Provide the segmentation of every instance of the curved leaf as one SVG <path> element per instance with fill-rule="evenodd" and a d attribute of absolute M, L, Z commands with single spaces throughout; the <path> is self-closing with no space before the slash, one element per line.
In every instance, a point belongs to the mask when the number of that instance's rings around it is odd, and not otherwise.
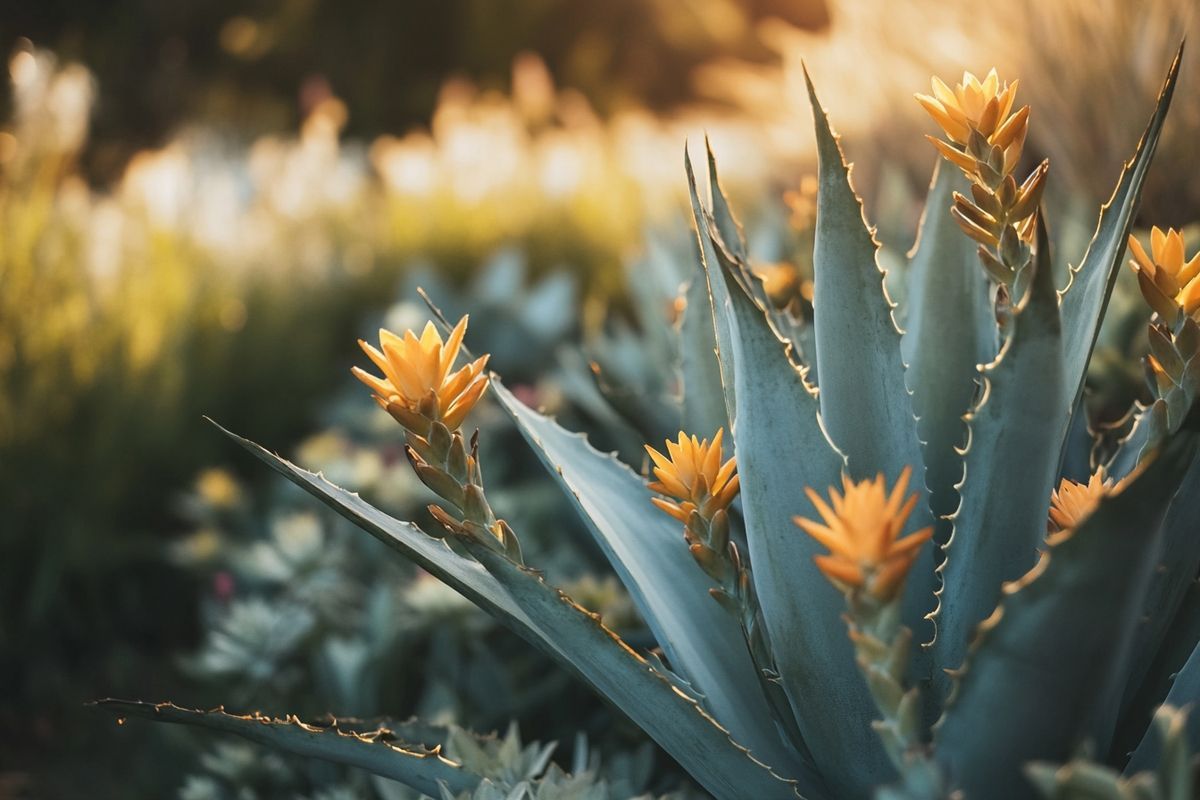
<path fill-rule="evenodd" d="M 570 606 L 582 619 L 567 624 L 559 614 L 542 617 L 527 612 L 528 598 L 511 595 L 510 586 L 498 581 L 494 573 L 511 575 L 482 557 L 474 560 L 455 554 L 443 541 L 426 535 L 414 525 L 391 518 L 358 497 L 274 455 L 254 443 L 220 429 L 262 461 L 389 546 L 397 550 L 476 604 L 583 680 L 631 718 L 708 789 L 721 796 L 732 796 L 718 791 L 732 780 L 743 780 L 763 791 L 762 798 L 790 796 L 789 786 L 756 761 L 701 709 L 694 699 L 676 685 L 677 677 L 661 674 L 583 610 Z M 599 639 L 580 625 L 586 623 L 604 634 Z M 599 652 L 594 647 L 599 642 L 608 645 Z"/>
<path fill-rule="evenodd" d="M 1168 632 L 1173 626 L 1186 594 L 1193 585 L 1200 570 L 1200 536 L 1196 533 L 1200 524 L 1200 459 L 1189 466 L 1167 512 L 1163 525 L 1162 548 L 1142 605 L 1142 615 L 1134 635 L 1132 648 L 1133 658 L 1121 705 L 1121 716 L 1127 719 L 1131 714 L 1148 726 L 1153 706 L 1137 707 L 1136 697 L 1160 650 L 1168 640 Z M 1162 702 L 1163 697 L 1157 696 L 1154 705 Z M 1122 725 L 1130 724 L 1123 720 Z"/>
<path fill-rule="evenodd" d="M 1132 229 L 1143 184 L 1152 160 L 1178 77 L 1183 51 L 1182 43 L 1169 69 L 1154 111 L 1132 159 L 1125 164 L 1113 194 L 1101 210 L 1096 230 L 1079 266 L 1070 268 L 1069 284 L 1061 292 L 1066 361 L 1065 368 L 1066 386 L 1076 402 L 1082 394 L 1087 368 L 1116 279 L 1128 237 Z"/>
<path fill-rule="evenodd" d="M 570 642 L 571 657 L 562 664 L 611 700 L 683 766 L 705 789 L 719 798 L 761 797 L 766 798 L 796 797 L 795 783 L 780 777 L 730 738 L 729 733 L 703 711 L 695 701 L 678 691 L 674 685 L 601 623 L 598 616 L 575 604 L 566 594 L 546 584 L 538 572 L 514 563 L 490 547 L 466 538 L 462 541 L 486 569 L 501 582 L 526 613 L 541 622 L 558 642 Z"/>
<path fill-rule="evenodd" d="M 996 324 L 989 300 L 988 284 L 971 239 L 965 237 L 948 212 L 954 191 L 967 191 L 967 183 L 959 171 L 939 162 L 934 172 L 922 218 L 918 240 L 910 257 L 906 326 L 902 347 L 926 465 L 931 509 L 938 519 L 940 543 L 948 537 L 950 523 L 939 518 L 953 514 L 960 501 L 956 485 L 962 478 L 963 458 L 959 450 L 966 444 L 967 430 L 963 417 L 970 408 L 976 389 L 977 365 L 991 361 L 995 355 Z"/>
<path fill-rule="evenodd" d="M 423 746 L 395 740 L 392 731 L 386 728 L 365 732 L 340 729 L 336 722 L 325 725 L 306 724 L 294 716 L 275 718 L 255 712 L 244 716 L 229 714 L 222 708 L 207 711 L 183 708 L 170 703 L 153 703 L 107 699 L 96 702 L 96 706 L 117 715 L 120 719 L 138 717 L 160 722 L 186 724 L 234 734 L 263 745 L 294 754 L 364 769 L 373 774 L 401 782 L 426 795 L 439 796 L 442 786 L 454 793 L 472 790 L 480 781 L 481 777 L 441 755 L 440 748 L 427 749 Z"/>
<path fill-rule="evenodd" d="M 850 475 L 864 479 L 882 471 L 891 481 L 908 465 L 922 473 L 921 451 L 901 353 L 901 333 L 892 317 L 894 308 L 884 288 L 885 273 L 876 261 L 878 246 L 866 224 L 861 203 L 849 182 L 849 169 L 806 72 L 806 78 L 815 122 L 819 164 L 819 184 L 814 260 L 814 319 L 822 420 L 831 439 L 846 456 Z M 929 519 L 927 508 L 918 510 Z"/>
<path fill-rule="evenodd" d="M 690 200 L 707 291 L 708 306 L 715 334 L 717 363 L 726 410 L 726 418 L 731 426 L 736 417 L 736 398 L 733 377 L 728 371 L 729 361 L 727 354 L 731 352 L 731 324 L 729 320 L 729 301 L 728 292 L 722 279 L 716 253 L 707 231 L 707 215 L 700 200 L 690 156 L 685 149 L 685 169 L 688 181 Z M 704 318 L 702 313 L 698 319 Z"/>
<path fill-rule="evenodd" d="M 818 155 L 818 198 L 814 253 L 814 324 L 821 418 L 831 440 L 846 457 L 849 475 L 862 480 L 880 473 L 893 482 L 907 466 L 914 470 L 913 487 L 921 496 L 912 518 L 915 526 L 934 524 L 930 509 L 922 450 L 901 352 L 901 333 L 894 320 L 894 307 L 885 288 L 886 273 L 877 260 L 878 246 L 866 222 L 862 204 L 851 186 L 849 168 L 806 70 L 805 77 L 814 118 Z M 933 566 L 934 544 L 926 543 L 906 587 L 903 618 L 919 641 L 929 641 L 933 631 L 926 615 L 935 607 Z"/>
<path fill-rule="evenodd" d="M 1029 761 L 1067 761 L 1095 721 L 1097 702 L 1123 674 L 1139 611 L 1137 599 L 1144 594 L 1157 557 L 1163 512 L 1196 448 L 1193 434 L 1177 436 L 1154 461 L 1118 494 L 1103 499 L 1092 514 L 1070 535 L 1051 544 L 1042 560 L 1020 580 L 1005 586 L 1003 600 L 981 629 L 950 704 L 935 734 L 935 747 L 950 774 L 972 800 L 1029 796 L 1032 790 L 1020 772 Z"/>
<path fill-rule="evenodd" d="M 705 697 L 705 706 L 737 739 L 785 774 L 798 759 L 779 739 L 737 620 L 710 597 L 709 590 L 717 585 L 696 565 L 681 531 L 681 524 L 655 508 L 645 482 L 622 462 L 591 447 L 582 435 L 568 432 L 552 420 L 524 406 L 494 377 L 495 396 L 550 472 L 570 498 L 622 580 L 663 649 L 671 666 Z"/>
<path fill-rule="evenodd" d="M 933 616 L 938 629 L 933 644 L 935 686 L 941 687 L 943 697 L 950 681 L 943 670 L 958 668 L 962 663 L 973 631 L 994 609 L 1004 582 L 1016 580 L 1034 565 L 1045 532 L 1050 498 L 1056 482 L 1059 452 L 1057 439 L 1070 412 L 1063 401 L 1061 327 L 1044 225 L 1040 224 L 1036 268 L 1028 298 L 1012 319 L 1012 332 L 995 361 L 979 370 L 984 383 L 983 396 L 967 418 L 969 433 L 963 481 L 959 486 L 961 505 L 952 518 L 954 529 L 944 549 L 939 607 Z"/>
<path fill-rule="evenodd" d="M 845 461 L 827 439 L 818 419 L 818 402 L 801 372 L 788 358 L 786 346 L 737 280 L 727 281 L 734 324 L 732 367 L 739 399 L 739 418 L 733 425 L 742 503 L 753 575 L 776 663 L 803 739 L 836 796 L 861 796 L 893 774 L 870 722 L 878 716 L 861 675 L 854 667 L 853 650 L 842 620 L 844 599 L 817 570 L 812 557 L 824 550 L 795 527 L 793 515 L 817 516 L 803 489 L 807 486 L 821 491 L 838 481 Z"/>
<path fill-rule="evenodd" d="M 718 356 L 718 348 L 713 318 L 713 310 L 706 276 L 702 264 L 684 290 L 685 306 L 680 324 L 680 360 L 683 383 L 682 402 L 682 421 L 686 431 L 703 436 L 709 436 L 719 428 L 728 429 L 729 425 Z"/>
<path fill-rule="evenodd" d="M 1178 641 L 1169 642 L 1165 650 L 1169 650 L 1169 665 L 1160 672 L 1161 688 L 1167 690 L 1159 702 L 1177 707 L 1190 706 L 1191 711 L 1188 729 L 1188 738 L 1193 752 L 1200 751 L 1200 704 L 1200 643 L 1196 640 L 1200 632 L 1200 585 L 1193 585 L 1189 594 L 1189 601 L 1181 611 L 1186 610 L 1189 614 L 1172 632 L 1184 634 Z M 1130 775 L 1152 767 L 1160 761 L 1160 743 L 1150 726 L 1142 724 L 1140 740 L 1126 765 L 1125 774 Z"/>

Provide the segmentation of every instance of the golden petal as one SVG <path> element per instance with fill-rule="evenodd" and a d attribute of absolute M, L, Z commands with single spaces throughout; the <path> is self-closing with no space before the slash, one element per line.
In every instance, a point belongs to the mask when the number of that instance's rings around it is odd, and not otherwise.
<path fill-rule="evenodd" d="M 1160 253 L 1161 253 L 1166 240 L 1166 232 L 1157 226 L 1153 226 L 1151 232 L 1151 237 L 1152 251 L 1156 262 L 1161 261 Z"/>
<path fill-rule="evenodd" d="M 806 533 L 829 550 L 832 554 L 841 556 L 848 559 L 854 559 L 858 553 L 854 544 L 842 532 L 800 516 L 795 516 L 792 521 Z"/>
<path fill-rule="evenodd" d="M 379 396 L 386 398 L 396 392 L 390 384 L 363 370 L 354 365 L 351 369 L 353 375 Z"/>
<path fill-rule="evenodd" d="M 652 497 L 651 501 L 654 505 L 685 524 L 687 524 L 690 514 L 690 510 L 685 510 L 680 506 L 658 497 Z"/>
<path fill-rule="evenodd" d="M 444 381 L 456 361 L 468 324 L 468 316 L 464 315 L 452 330 L 442 350 L 441 360 L 439 366 L 439 381 Z"/>
<path fill-rule="evenodd" d="M 934 97 L 948 109 L 951 107 L 957 108 L 958 102 L 956 95 L 945 82 L 935 76 L 931 80 L 931 84 Z"/>
<path fill-rule="evenodd" d="M 819 570 L 828 578 L 846 585 L 858 587 L 863 584 L 863 575 L 861 569 L 856 565 L 831 556 L 818 555 L 813 558 Z"/>
<path fill-rule="evenodd" d="M 1131 234 L 1128 239 L 1128 245 L 1136 265 L 1135 270 L 1139 267 L 1148 272 L 1150 277 L 1153 277 L 1155 270 L 1154 264 L 1137 238 Z"/>
<path fill-rule="evenodd" d="M 1182 266 L 1184 258 L 1183 240 L 1178 230 L 1171 229 L 1167 235 L 1160 255 L 1156 251 L 1156 261 L 1173 275 L 1177 274 Z"/>
<path fill-rule="evenodd" d="M 926 138 L 931 142 L 941 155 L 968 173 L 973 173 L 976 169 L 976 163 L 974 159 L 943 141 L 934 137 L 926 135 Z"/>

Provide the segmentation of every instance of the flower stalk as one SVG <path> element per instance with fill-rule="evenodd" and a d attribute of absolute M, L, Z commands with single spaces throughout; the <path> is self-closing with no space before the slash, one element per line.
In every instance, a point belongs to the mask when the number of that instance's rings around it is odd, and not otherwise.
<path fill-rule="evenodd" d="M 847 610 L 845 618 L 858 665 L 881 717 L 872 724 L 900 775 L 904 798 L 944 798 L 944 781 L 922 736 L 920 689 L 904 685 L 913 633 L 900 622 L 902 587 L 922 545 L 932 537 L 931 526 L 902 537 L 902 532 L 919 496 L 915 493 L 905 497 L 912 470 L 906 466 L 889 494 L 883 476 L 857 482 L 844 475 L 842 491 L 830 487 L 827 502 L 809 487 L 804 490 L 821 517 L 821 521 L 796 516 L 795 524 L 831 551 L 814 557 L 819 570 L 846 596 Z"/>
<path fill-rule="evenodd" d="M 965 72 L 961 83 L 952 89 L 937 77 L 932 78 L 932 95 L 916 94 L 916 99 L 941 127 L 946 139 L 926 136 L 942 157 L 959 168 L 971 182 L 971 198 L 955 191 L 950 214 L 966 234 L 979 243 L 978 254 L 984 268 L 997 287 L 997 313 L 1002 320 L 1006 318 L 1013 303 L 1022 296 L 1033 273 L 1030 269 L 1036 217 L 1050 164 L 1045 160 L 1019 184 L 1014 174 L 1022 153 L 1028 129 L 1029 105 L 1014 109 L 1018 81 L 1002 84 L 994 68 L 981 81 L 973 73 Z"/>
<path fill-rule="evenodd" d="M 684 524 L 684 536 L 694 560 L 717 585 L 709 589 L 711 597 L 738 621 L 752 659 L 759 671 L 760 683 L 776 717 L 798 744 L 801 740 L 787 698 L 777 680 L 778 674 L 753 580 L 751 566 L 731 537 L 729 508 L 740 488 L 734 456 L 722 463 L 723 429 L 718 429 L 711 441 L 679 433 L 677 441 L 665 440 L 665 454 L 648 445 L 644 446 L 652 461 L 654 478 L 648 488 L 667 496 L 650 498 L 656 506 Z"/>

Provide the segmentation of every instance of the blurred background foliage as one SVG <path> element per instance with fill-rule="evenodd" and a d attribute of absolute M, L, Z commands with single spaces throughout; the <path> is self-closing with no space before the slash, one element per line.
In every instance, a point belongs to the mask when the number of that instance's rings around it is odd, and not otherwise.
<path fill-rule="evenodd" d="M 1016 76 L 1035 112 L 1027 158 L 1051 157 L 1059 268 L 1090 234 L 1086 227 L 1141 130 L 1165 63 L 1181 35 L 1199 25 L 1192 0 L 985 3 L 980 0 L 661 0 L 392 3 L 279 0 L 249 4 L 49 1 L 0 11 L 0 51 L 8 57 L 0 110 L 0 798 L 109 796 L 258 797 L 402 797 L 359 776 L 256 758 L 252 749 L 130 726 L 119 736 L 81 704 L 104 694 L 173 699 L 193 706 L 227 700 L 277 713 L 424 716 L 486 732 L 518 719 L 523 741 L 561 742 L 553 760 L 623 792 L 687 790 L 668 763 L 583 690 L 470 608 L 242 460 L 200 417 L 206 414 L 363 493 L 397 516 L 421 516 L 425 496 L 406 471 L 393 427 L 346 379 L 356 335 L 424 322 L 419 285 L 452 315 L 472 313 L 470 340 L 521 393 L 640 467 L 640 443 L 667 435 L 675 376 L 656 373 L 693 245 L 683 212 L 682 148 L 710 137 L 752 243 L 752 257 L 781 309 L 803 317 L 811 299 L 812 141 L 800 66 L 804 59 L 857 167 L 853 176 L 890 256 L 911 245 L 933 156 L 913 93 L 966 67 Z M 478 417 L 503 513 L 531 534 L 537 562 L 636 643 L 646 638 L 619 585 L 515 434 L 485 408 Z M 1142 208 L 1142 223 L 1188 225 L 1200 219 L 1193 150 L 1200 136 L 1200 51 L 1192 47 Z M 1143 390 L 1135 336 L 1144 312 L 1123 275 L 1102 341 L 1091 401 L 1096 422 L 1115 422 Z M 514 743 L 508 767 L 529 766 Z"/>

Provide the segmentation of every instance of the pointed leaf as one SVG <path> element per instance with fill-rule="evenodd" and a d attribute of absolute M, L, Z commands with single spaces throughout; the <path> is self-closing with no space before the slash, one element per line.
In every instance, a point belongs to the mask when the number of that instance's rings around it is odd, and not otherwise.
<path fill-rule="evenodd" d="M 685 289 L 685 306 L 680 324 L 680 353 L 683 384 L 682 406 L 684 430 L 699 435 L 710 435 L 719 428 L 729 429 L 718 355 L 718 348 L 713 318 L 713 309 L 704 269 L 702 264 Z"/>
<path fill-rule="evenodd" d="M 1177 80 L 1183 51 L 1182 44 L 1170 67 L 1154 112 L 1131 160 L 1125 165 L 1113 194 L 1101 210 L 1096 230 L 1079 266 L 1070 270 L 1070 282 L 1061 293 L 1066 361 L 1065 369 L 1066 387 L 1076 401 L 1083 391 L 1087 368 L 1116 279 L 1128 237 L 1132 229 L 1143 184 L 1154 154 Z"/>
<path fill-rule="evenodd" d="M 967 430 L 963 417 L 970 408 L 976 389 L 977 365 L 991 361 L 995 355 L 996 324 L 989 300 L 987 281 L 973 242 L 963 234 L 948 212 L 954 191 L 967 192 L 967 183 L 959 171 L 938 161 L 923 214 L 917 245 L 910 257 L 906 326 L 902 347 L 907 366 L 907 377 L 926 463 L 931 506 L 936 518 L 954 513 L 960 500 L 956 486 L 963 476 L 963 458 L 958 450 L 966 444 Z M 939 541 L 946 541 L 950 524 L 939 520 L 939 533 Z"/>
<path fill-rule="evenodd" d="M 1028 761 L 1067 761 L 1090 730 L 1098 707 L 1095 701 L 1122 675 L 1139 612 L 1137 599 L 1144 593 L 1155 564 L 1163 512 L 1196 448 L 1194 435 L 1178 435 L 1153 462 L 1117 495 L 1104 498 L 1093 513 L 1071 534 L 1051 545 L 1046 556 L 1020 580 L 1006 586 L 1001 604 L 981 629 L 953 698 L 935 735 L 936 748 L 948 771 L 972 800 L 1029 796 L 1031 790 L 1020 771 Z"/>
<path fill-rule="evenodd" d="M 737 258 L 744 262 L 748 257 L 746 242 L 741 226 L 734 216 L 726 196 L 719 181 L 715 156 L 710 142 L 706 136 L 705 141 L 710 189 L 710 200 L 713 219 L 722 241 L 727 250 Z"/>
<path fill-rule="evenodd" d="M 885 275 L 876 259 L 878 247 L 864 218 L 862 204 L 850 185 L 848 166 L 810 80 L 808 87 L 815 122 L 819 164 L 819 186 L 814 261 L 814 300 L 817 362 L 820 373 L 820 406 L 823 423 L 835 445 L 846 455 L 851 475 L 862 479 L 882 472 L 891 481 L 908 465 L 921 477 L 923 470 L 915 417 L 906 384 L 900 345 L 902 336 L 893 319 L 893 306 L 884 288 Z"/>
<path fill-rule="evenodd" d="M 736 416 L 736 398 L 732 375 L 728 373 L 729 359 L 727 355 L 731 350 L 731 324 L 729 320 L 729 301 L 728 292 L 719 274 L 720 269 L 712 242 L 706 233 L 709 218 L 699 198 L 695 176 L 690 158 L 685 149 L 685 169 L 688 182 L 691 206 L 707 288 L 707 295 L 715 336 L 718 364 L 726 409 L 726 417 L 731 425 Z"/>
<path fill-rule="evenodd" d="M 842 620 L 844 600 L 817 569 L 812 558 L 825 550 L 791 522 L 794 515 L 816 517 L 817 513 L 802 490 L 810 486 L 820 492 L 839 481 L 844 462 L 823 433 L 818 416 L 818 402 L 799 369 L 789 361 L 786 346 L 740 284 L 731 278 L 727 283 L 734 320 L 732 367 L 739 399 L 739 417 L 734 426 L 742 502 L 753 574 L 776 662 L 803 739 L 836 796 L 858 796 L 890 778 L 892 772 L 870 722 L 878 716 L 863 679 L 854 665 L 853 651 Z"/>
<path fill-rule="evenodd" d="M 886 273 L 877 261 L 878 245 L 866 223 L 862 203 L 851 186 L 850 171 L 806 70 L 805 77 L 815 124 L 818 155 L 818 199 L 814 256 L 814 307 L 815 353 L 819 378 L 821 420 L 832 441 L 846 456 L 850 475 L 860 480 L 880 473 L 893 482 L 907 466 L 914 472 L 912 487 L 921 496 L 911 519 L 918 527 L 932 524 L 922 451 L 901 353 L 901 333 L 893 317 L 894 307 L 885 288 Z M 929 641 L 933 630 L 926 618 L 934 607 L 933 543 L 925 544 L 905 594 L 903 619 L 919 642 Z"/>
<path fill-rule="evenodd" d="M 1054 287 L 1044 226 L 1040 224 L 1036 271 L 1028 298 L 1012 320 L 1013 331 L 995 362 L 980 369 L 985 391 L 968 418 L 969 436 L 960 506 L 953 518 L 954 530 L 945 547 L 939 607 L 934 617 L 938 629 L 933 644 L 935 684 L 944 698 L 948 680 L 943 670 L 960 667 L 974 629 L 995 609 L 1004 582 L 1016 580 L 1034 565 L 1045 532 L 1051 494 L 1055 486 L 1060 448 L 1054 436 L 1062 433 L 1069 412 L 1062 398 L 1062 342 L 1058 302 Z"/>
<path fill-rule="evenodd" d="M 1142 605 L 1142 616 L 1134 635 L 1132 648 L 1133 658 L 1121 705 L 1121 716 L 1127 718 L 1132 714 L 1148 725 L 1154 707 L 1137 707 L 1138 692 L 1167 638 L 1186 595 L 1200 573 L 1200 536 L 1197 531 L 1200 520 L 1200 459 L 1190 465 L 1168 510 L 1163 525 L 1162 548 Z M 1162 702 L 1163 697 L 1158 696 L 1154 705 Z M 1126 718 L 1121 724 L 1129 724 Z"/>
<path fill-rule="evenodd" d="M 723 790 L 729 781 L 743 780 L 768 797 L 791 797 L 789 785 L 753 759 L 669 677 L 661 674 L 584 611 L 566 601 L 561 604 L 581 619 L 556 614 L 537 616 L 547 608 L 544 597 L 531 605 L 529 597 L 511 595 L 513 571 L 475 553 L 477 561 L 457 555 L 443 541 L 429 537 L 413 524 L 392 519 L 357 496 L 274 455 L 255 444 L 220 429 L 268 465 L 377 538 L 397 550 L 475 603 L 584 681 L 629 716 L 708 789 L 721 797 L 733 797 Z M 517 588 L 529 592 L 529 582 L 517 582 Z M 497 580 L 496 573 L 506 575 L 509 585 Z M 606 643 L 604 648 L 594 649 L 597 643 Z M 545 591 L 554 592 L 538 580 Z M 527 612 L 531 606 L 539 613 Z"/>
<path fill-rule="evenodd" d="M 542 622 L 554 640 L 562 642 L 572 656 L 562 664 L 614 703 L 655 740 L 708 791 L 719 798 L 761 797 L 780 798 L 796 796 L 795 785 L 773 773 L 770 767 L 757 761 L 693 701 L 653 668 L 591 614 L 560 591 L 548 585 L 536 571 L 518 565 L 487 546 L 466 539 L 468 549 L 505 588 L 528 615 Z"/>
<path fill-rule="evenodd" d="M 303 723 L 297 717 L 275 718 L 257 713 L 242 716 L 226 713 L 222 707 L 208 711 L 182 708 L 170 703 L 153 703 L 107 699 L 98 701 L 95 705 L 122 718 L 138 717 L 160 722 L 186 724 L 234 734 L 263 745 L 308 758 L 314 758 L 363 769 L 373 774 L 401 782 L 426 795 L 437 796 L 443 786 L 455 793 L 472 790 L 480 781 L 480 777 L 440 754 L 440 747 L 430 750 L 419 744 L 411 744 L 395 740 L 391 731 L 385 728 L 366 733 L 338 728 L 336 723 L 317 725 Z"/>
<path fill-rule="evenodd" d="M 716 585 L 695 563 L 682 533 L 682 524 L 656 508 L 644 480 L 612 456 L 595 451 L 582 435 L 570 433 L 550 419 L 526 407 L 493 376 L 495 396 L 547 468 L 573 502 L 630 593 L 674 669 L 706 698 L 705 707 L 742 743 L 777 769 L 786 771 L 796 756 L 784 747 L 775 730 L 738 622 L 708 594 Z"/>

